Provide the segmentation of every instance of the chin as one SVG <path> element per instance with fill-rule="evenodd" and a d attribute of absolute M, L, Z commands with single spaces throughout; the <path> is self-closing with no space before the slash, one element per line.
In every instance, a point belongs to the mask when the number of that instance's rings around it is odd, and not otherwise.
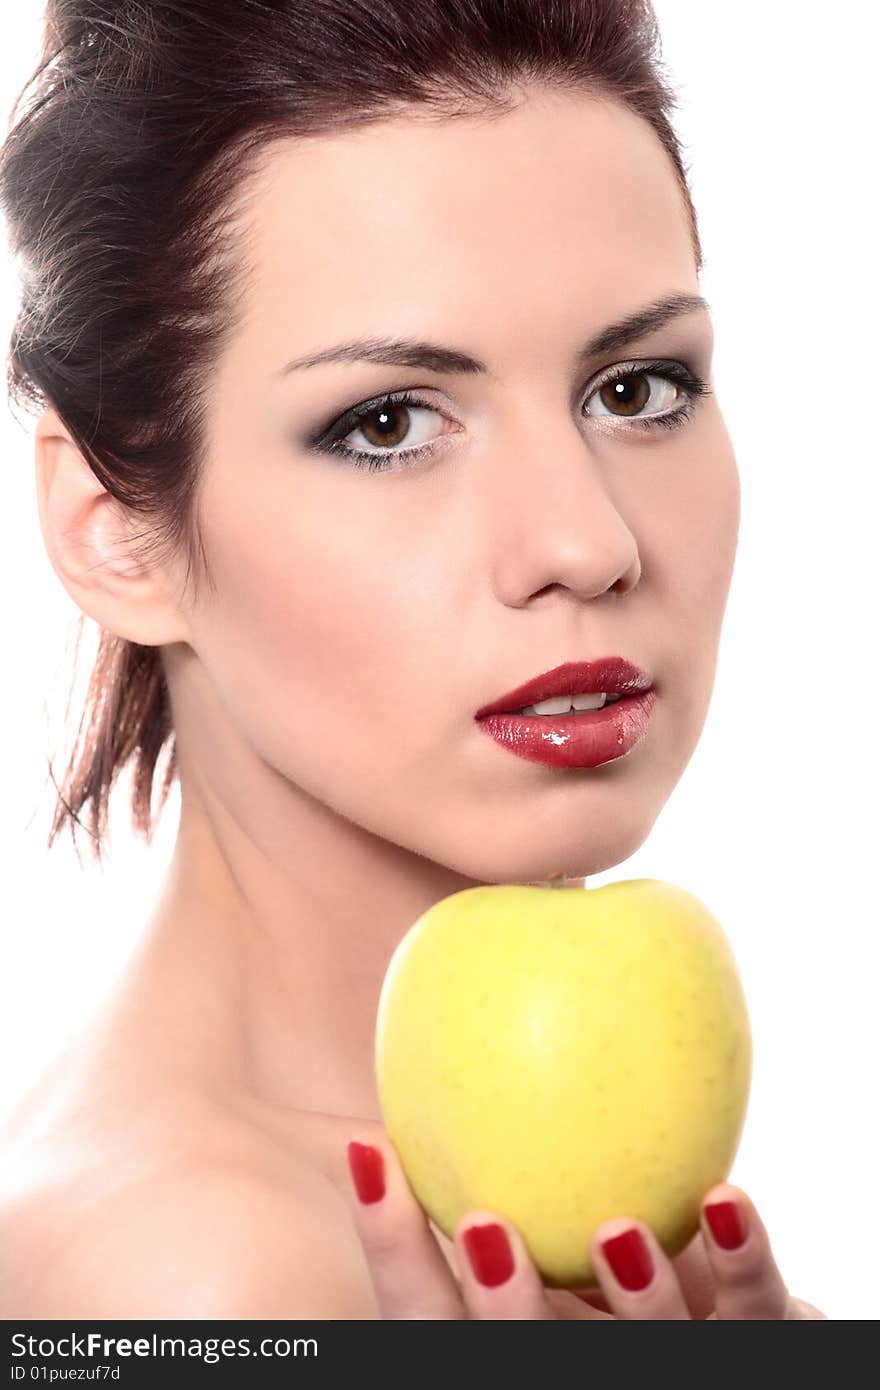
<path fill-rule="evenodd" d="M 551 860 L 545 855 L 529 863 L 523 854 L 502 854 L 458 867 L 459 871 L 476 882 L 487 884 L 549 887 L 551 879 L 562 877 L 564 888 L 584 888 L 586 879 L 620 863 L 629 857 L 643 842 L 645 836 L 634 837 L 632 843 L 623 841 L 618 830 L 614 833 L 607 832 L 607 844 L 593 842 L 588 849 L 570 851 L 564 859 Z"/>

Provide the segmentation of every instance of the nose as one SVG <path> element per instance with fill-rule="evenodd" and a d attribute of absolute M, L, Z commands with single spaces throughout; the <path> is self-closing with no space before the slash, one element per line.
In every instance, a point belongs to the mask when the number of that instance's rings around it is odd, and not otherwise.
<path fill-rule="evenodd" d="M 610 592 L 627 593 L 637 585 L 642 574 L 637 540 L 610 489 L 600 449 L 584 437 L 583 429 L 570 419 L 549 426 L 547 409 L 541 412 L 543 423 L 536 426 L 533 412 L 528 424 L 519 415 L 515 444 L 498 442 L 498 455 L 480 473 L 486 487 L 484 502 L 494 584 L 499 600 L 516 607 L 562 588 L 585 600 Z"/>

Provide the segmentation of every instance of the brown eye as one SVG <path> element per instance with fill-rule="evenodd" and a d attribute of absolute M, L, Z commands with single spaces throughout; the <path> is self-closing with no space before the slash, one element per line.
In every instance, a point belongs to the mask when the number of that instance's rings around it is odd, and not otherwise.
<path fill-rule="evenodd" d="M 679 362 L 652 361 L 619 366 L 596 385 L 584 405 L 583 412 L 586 416 L 621 422 L 614 428 L 645 431 L 677 428 L 692 420 L 697 398 L 712 395 L 712 388 L 688 366 Z"/>
<path fill-rule="evenodd" d="M 412 430 L 410 418 L 413 409 L 402 404 L 390 404 L 375 409 L 361 418 L 358 428 L 369 444 L 378 447 L 396 446 L 403 443 Z"/>
<path fill-rule="evenodd" d="M 626 415 L 638 414 L 647 404 L 651 397 L 651 389 L 648 384 L 648 373 L 635 373 L 604 384 L 598 391 L 600 398 L 609 410 Z"/>

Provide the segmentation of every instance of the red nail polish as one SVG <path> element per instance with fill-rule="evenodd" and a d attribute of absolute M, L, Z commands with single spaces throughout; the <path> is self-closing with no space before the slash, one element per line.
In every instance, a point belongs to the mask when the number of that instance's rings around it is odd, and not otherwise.
<path fill-rule="evenodd" d="M 703 1208 L 715 1242 L 723 1249 L 735 1249 L 744 1244 L 747 1232 L 739 1204 L 731 1199 L 707 1205 Z"/>
<path fill-rule="evenodd" d="M 463 1241 L 476 1278 L 483 1286 L 497 1286 L 511 1277 L 515 1268 L 514 1258 L 504 1227 L 496 1222 L 469 1227 L 463 1233 Z"/>
<path fill-rule="evenodd" d="M 363 1203 L 373 1203 L 383 1198 L 386 1190 L 384 1172 L 384 1163 L 381 1151 L 371 1146 L 351 1140 L 347 1149 L 349 1166 L 358 1198 Z"/>
<path fill-rule="evenodd" d="M 614 1276 L 625 1290 L 634 1291 L 643 1289 L 650 1283 L 653 1276 L 653 1266 L 649 1249 L 638 1228 L 634 1227 L 601 1243 L 601 1249 L 611 1267 Z"/>

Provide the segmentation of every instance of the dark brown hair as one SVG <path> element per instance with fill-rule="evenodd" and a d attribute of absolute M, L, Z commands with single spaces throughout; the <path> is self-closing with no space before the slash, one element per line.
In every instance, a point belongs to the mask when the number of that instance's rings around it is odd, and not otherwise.
<path fill-rule="evenodd" d="M 196 505 L 204 458 L 203 417 L 213 366 L 236 325 L 244 291 L 242 249 L 234 214 L 272 141 L 335 133 L 407 112 L 438 120 L 511 109 L 524 83 L 539 82 L 618 102 L 644 118 L 656 132 L 681 187 L 698 271 L 703 261 L 681 148 L 668 118 L 677 101 L 660 56 L 660 32 L 649 0 L 200 0 L 48 0 L 40 61 L 15 102 L 0 156 L 0 209 L 6 217 L 11 251 L 20 260 L 21 296 L 8 362 L 9 400 L 28 409 L 54 408 L 104 489 L 136 519 L 133 551 L 145 560 L 185 559 L 186 587 L 212 583 Z M 74 837 L 86 804 L 93 854 L 100 860 L 107 835 L 107 805 L 115 777 L 133 757 L 132 806 L 135 829 L 149 842 L 176 771 L 176 753 L 161 647 L 142 646 L 102 630 L 81 724 L 57 799 L 49 846 L 68 822 Z M 170 751 L 158 808 L 151 807 L 157 760 L 167 743 Z"/>

